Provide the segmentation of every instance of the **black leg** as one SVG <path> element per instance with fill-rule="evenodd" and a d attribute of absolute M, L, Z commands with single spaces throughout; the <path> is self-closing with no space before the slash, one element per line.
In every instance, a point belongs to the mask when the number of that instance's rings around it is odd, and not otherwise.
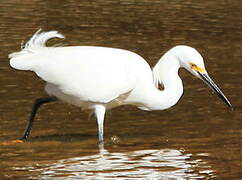
<path fill-rule="evenodd" d="M 26 127 L 23 135 L 20 139 L 21 140 L 27 140 L 28 136 L 30 133 L 34 119 L 34 118 L 39 107 L 43 104 L 50 102 L 56 101 L 59 100 L 55 97 L 44 97 L 46 98 L 42 98 L 36 99 L 32 107 L 32 110 L 28 120 L 27 125 Z"/>

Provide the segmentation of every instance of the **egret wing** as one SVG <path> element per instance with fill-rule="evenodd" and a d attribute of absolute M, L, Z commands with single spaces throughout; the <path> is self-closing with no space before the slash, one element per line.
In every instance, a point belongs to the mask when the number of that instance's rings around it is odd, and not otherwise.
<path fill-rule="evenodd" d="M 65 94 L 71 95 L 76 97 L 83 101 L 101 102 L 105 103 L 110 101 L 121 95 L 130 91 L 135 87 L 136 82 L 136 78 L 132 63 L 132 58 L 134 53 L 130 53 L 129 51 L 119 50 L 108 48 L 86 47 L 67 47 L 65 48 L 57 48 L 49 49 L 48 53 L 44 52 L 45 56 L 40 54 L 41 59 L 37 66 L 33 69 L 39 77 L 48 82 L 56 85 Z"/>

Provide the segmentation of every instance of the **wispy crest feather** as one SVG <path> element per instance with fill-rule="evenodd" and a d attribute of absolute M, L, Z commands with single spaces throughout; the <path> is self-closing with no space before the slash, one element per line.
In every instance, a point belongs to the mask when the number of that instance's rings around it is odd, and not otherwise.
<path fill-rule="evenodd" d="M 61 38 L 61 39 L 65 38 L 64 36 L 56 31 L 41 32 L 42 29 L 40 29 L 30 38 L 31 39 L 24 44 L 22 41 L 21 46 L 21 50 L 20 52 L 16 52 L 9 55 L 9 58 L 15 57 L 15 56 L 27 53 L 35 52 L 34 51 L 40 48 L 42 48 L 46 47 L 46 42 L 51 39 L 54 38 Z"/>
<path fill-rule="evenodd" d="M 56 31 L 42 32 L 41 33 L 41 29 L 39 29 L 30 39 L 22 48 L 24 49 L 22 50 L 29 50 L 42 47 L 46 47 L 46 43 L 49 39 L 56 38 L 64 38 L 64 36 Z"/>

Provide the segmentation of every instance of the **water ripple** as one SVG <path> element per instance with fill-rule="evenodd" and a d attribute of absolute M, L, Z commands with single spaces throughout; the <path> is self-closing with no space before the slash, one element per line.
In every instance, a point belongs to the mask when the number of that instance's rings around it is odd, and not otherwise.
<path fill-rule="evenodd" d="M 51 163 L 41 167 L 27 167 L 31 171 L 37 171 L 41 174 L 36 179 L 48 179 L 52 178 L 59 179 L 124 179 L 130 178 L 135 179 L 199 179 L 214 175 L 212 170 L 204 170 L 200 172 L 195 172 L 196 167 L 202 165 L 207 167 L 208 166 L 206 162 L 200 162 L 200 160 L 191 160 L 192 154 L 185 154 L 177 150 L 172 149 L 152 150 L 142 150 L 130 152 L 122 153 L 112 153 L 102 148 L 98 154 L 87 156 L 64 159 L 58 161 L 54 163 Z"/>

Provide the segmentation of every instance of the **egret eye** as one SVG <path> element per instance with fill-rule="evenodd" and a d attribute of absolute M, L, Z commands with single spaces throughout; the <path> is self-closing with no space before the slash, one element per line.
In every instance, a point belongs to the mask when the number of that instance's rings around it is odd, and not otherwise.
<path fill-rule="evenodd" d="M 192 69 L 198 68 L 196 67 L 198 66 L 192 63 L 190 65 Z"/>
<path fill-rule="evenodd" d="M 205 68 L 202 68 L 196 65 L 197 64 L 190 63 L 190 68 L 193 70 L 201 73 L 205 73 L 206 72 Z"/>

